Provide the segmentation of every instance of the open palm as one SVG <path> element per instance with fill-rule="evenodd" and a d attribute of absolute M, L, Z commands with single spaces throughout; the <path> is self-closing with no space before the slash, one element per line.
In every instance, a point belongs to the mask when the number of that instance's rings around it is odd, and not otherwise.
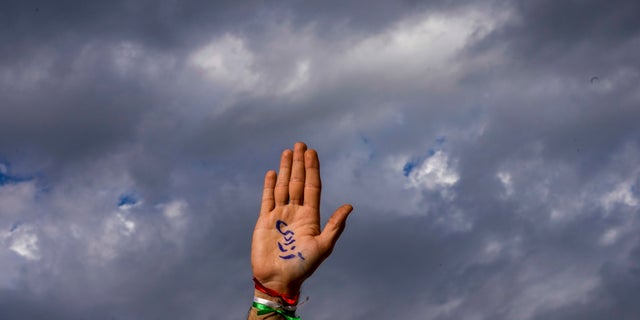
<path fill-rule="evenodd" d="M 320 211 L 321 182 L 318 155 L 313 149 L 307 150 L 305 143 L 297 142 L 294 147 L 294 151 L 286 150 L 282 153 L 279 172 L 269 171 L 265 177 L 261 209 L 253 234 L 251 259 L 254 277 L 267 287 L 287 295 L 297 294 L 303 281 L 311 275 L 331 252 L 345 225 L 346 218 L 352 210 L 351 205 L 344 205 L 336 210 L 322 231 L 320 227 Z"/>

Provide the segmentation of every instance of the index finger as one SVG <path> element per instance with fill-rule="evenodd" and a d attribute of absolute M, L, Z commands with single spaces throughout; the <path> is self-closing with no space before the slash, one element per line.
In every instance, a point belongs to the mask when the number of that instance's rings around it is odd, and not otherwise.
<path fill-rule="evenodd" d="M 275 198 L 275 202 L 276 206 L 284 206 L 288 202 L 289 198 L 289 182 L 291 171 L 292 163 L 292 151 L 288 149 L 283 151 L 281 158 L 280 167 L 277 178 L 274 192 Z"/>
<path fill-rule="evenodd" d="M 265 175 L 263 191 L 260 214 L 268 213 L 273 210 L 275 206 L 274 190 L 276 182 L 276 171 L 270 170 Z"/>

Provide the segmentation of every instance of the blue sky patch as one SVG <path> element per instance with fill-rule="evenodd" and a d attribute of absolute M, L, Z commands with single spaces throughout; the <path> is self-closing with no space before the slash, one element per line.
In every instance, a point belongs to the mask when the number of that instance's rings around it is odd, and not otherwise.
<path fill-rule="evenodd" d="M 406 177 L 408 177 L 411 172 L 414 168 L 416 164 L 417 163 L 410 162 L 408 162 L 404 165 L 403 170 L 403 175 Z"/>
<path fill-rule="evenodd" d="M 10 229 L 10 232 L 12 232 L 18 229 L 22 224 L 22 222 L 17 222 L 13 223 L 13 224 Z"/>
<path fill-rule="evenodd" d="M 133 194 L 123 194 L 119 197 L 117 206 L 120 207 L 127 206 L 131 206 L 135 205 L 138 201 Z"/>
<path fill-rule="evenodd" d="M 8 173 L 8 170 L 4 170 L 0 171 L 0 186 L 6 185 L 9 184 L 14 184 L 31 180 L 33 178 L 29 177 L 25 177 L 15 176 Z M 6 164 L 4 164 L 0 163 L 3 167 L 3 168 L 7 168 Z"/>
<path fill-rule="evenodd" d="M 416 166 L 420 165 L 423 162 L 428 158 L 434 156 L 438 151 L 442 149 L 442 147 L 446 141 L 446 136 L 439 136 L 435 141 L 435 146 L 431 147 L 427 150 L 426 154 L 420 156 L 416 159 L 409 161 L 404 165 L 403 170 L 403 176 L 408 177 Z"/>

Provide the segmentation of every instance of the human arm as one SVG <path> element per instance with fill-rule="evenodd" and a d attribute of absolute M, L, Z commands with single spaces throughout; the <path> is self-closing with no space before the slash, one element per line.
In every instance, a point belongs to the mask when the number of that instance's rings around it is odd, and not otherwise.
<path fill-rule="evenodd" d="M 346 220 L 353 207 L 347 203 L 335 211 L 323 229 L 320 229 L 320 206 L 321 184 L 319 160 L 316 151 L 308 148 L 304 143 L 299 142 L 294 145 L 294 150 L 285 150 L 282 154 L 278 173 L 269 170 L 265 177 L 260 213 L 253 234 L 251 256 L 253 274 L 258 283 L 285 296 L 298 297 L 303 281 L 308 278 L 331 253 L 340 235 L 344 229 Z M 252 308 L 248 319 L 272 319 L 285 318 L 274 313 L 258 316 L 256 308 Z M 273 301 L 281 305 L 291 304 L 255 289 L 254 296 Z"/>

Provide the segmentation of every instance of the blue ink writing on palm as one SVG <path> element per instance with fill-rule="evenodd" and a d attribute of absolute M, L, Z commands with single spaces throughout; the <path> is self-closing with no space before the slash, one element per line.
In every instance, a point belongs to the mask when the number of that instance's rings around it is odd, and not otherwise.
<path fill-rule="evenodd" d="M 276 229 L 283 237 L 284 242 L 277 242 L 278 248 L 283 254 L 289 252 L 288 254 L 284 255 L 279 255 L 280 258 L 286 260 L 291 259 L 296 257 L 296 253 L 293 253 L 296 248 L 293 244 L 296 240 L 294 238 L 295 233 L 291 230 L 287 230 L 288 224 L 281 220 L 276 220 Z M 300 252 L 297 252 L 297 256 L 303 260 L 305 259 Z"/>

